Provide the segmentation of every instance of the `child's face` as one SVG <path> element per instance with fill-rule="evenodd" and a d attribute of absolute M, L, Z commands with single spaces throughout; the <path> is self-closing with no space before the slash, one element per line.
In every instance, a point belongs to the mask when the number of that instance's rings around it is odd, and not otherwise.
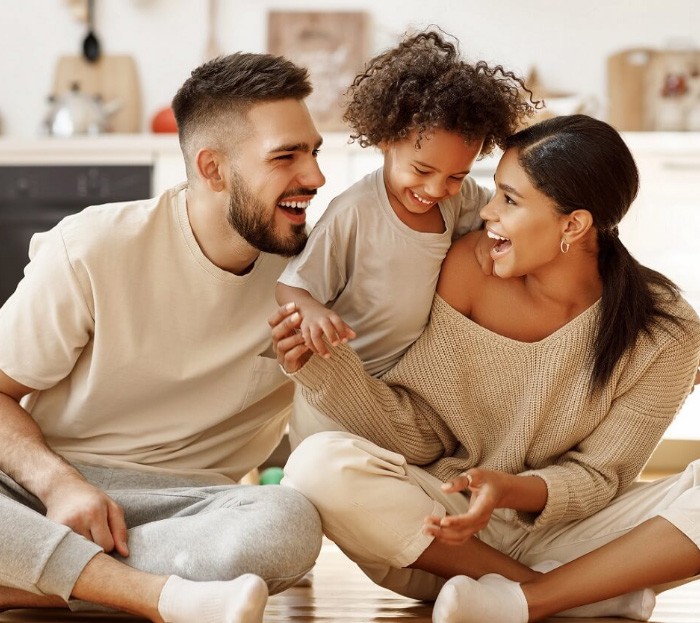
<path fill-rule="evenodd" d="M 420 148 L 416 149 L 417 132 L 413 132 L 404 139 L 381 145 L 384 156 L 384 179 L 390 201 L 395 210 L 405 210 L 414 214 L 424 214 L 437 207 L 438 202 L 459 192 L 463 180 L 469 172 L 481 150 L 483 141 L 465 142 L 464 138 L 455 133 L 437 129 L 425 134 L 420 144 Z"/>

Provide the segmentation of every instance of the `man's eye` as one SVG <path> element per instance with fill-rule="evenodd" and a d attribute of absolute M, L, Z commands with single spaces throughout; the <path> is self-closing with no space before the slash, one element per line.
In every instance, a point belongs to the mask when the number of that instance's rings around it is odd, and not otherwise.
<path fill-rule="evenodd" d="M 322 150 L 318 149 L 315 149 L 311 152 L 313 157 L 316 158 L 320 152 Z"/>
<path fill-rule="evenodd" d="M 284 154 L 286 155 L 281 155 L 274 158 L 274 160 L 290 160 L 293 158 L 293 154 Z"/>

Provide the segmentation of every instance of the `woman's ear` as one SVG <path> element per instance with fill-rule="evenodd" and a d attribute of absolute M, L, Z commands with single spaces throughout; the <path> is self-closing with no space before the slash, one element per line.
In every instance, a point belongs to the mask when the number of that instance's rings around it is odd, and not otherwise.
<path fill-rule="evenodd" d="M 195 156 L 195 163 L 197 172 L 200 179 L 214 192 L 220 192 L 224 189 L 226 184 L 225 175 L 225 168 L 224 166 L 225 160 L 220 152 L 209 148 L 201 148 Z"/>
<path fill-rule="evenodd" d="M 588 210 L 580 209 L 572 212 L 566 216 L 565 225 L 563 232 L 563 239 L 566 243 L 571 244 L 583 238 L 593 225 L 593 219 L 591 214 Z"/>

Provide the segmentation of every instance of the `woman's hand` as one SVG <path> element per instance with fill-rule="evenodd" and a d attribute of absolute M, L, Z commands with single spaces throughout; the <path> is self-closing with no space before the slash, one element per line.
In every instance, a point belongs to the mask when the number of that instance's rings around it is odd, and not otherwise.
<path fill-rule="evenodd" d="M 448 516 L 441 518 L 434 516 L 425 519 L 424 532 L 447 544 L 456 545 L 463 544 L 487 525 L 495 508 L 501 507 L 504 494 L 507 485 L 504 473 L 477 468 L 465 472 L 450 482 L 443 485 L 442 489 L 446 492 L 450 493 L 462 491 L 469 491 L 471 495 L 469 511 L 465 514 Z"/>
<path fill-rule="evenodd" d="M 463 491 L 469 491 L 471 495 L 468 513 L 441 518 L 432 516 L 425 519 L 424 532 L 448 544 L 462 544 L 487 525 L 495 508 L 507 508 L 537 514 L 545 508 L 548 497 L 548 491 L 546 483 L 542 478 L 535 474 L 525 476 L 478 468 L 473 468 L 461 474 L 451 482 L 446 483 L 441 487 L 448 493 Z"/>
<path fill-rule="evenodd" d="M 289 303 L 279 308 L 267 321 L 272 330 L 272 345 L 278 361 L 289 374 L 300 370 L 312 354 L 309 348 L 305 345 L 304 338 L 299 331 L 302 316 L 297 312 L 295 303 Z"/>

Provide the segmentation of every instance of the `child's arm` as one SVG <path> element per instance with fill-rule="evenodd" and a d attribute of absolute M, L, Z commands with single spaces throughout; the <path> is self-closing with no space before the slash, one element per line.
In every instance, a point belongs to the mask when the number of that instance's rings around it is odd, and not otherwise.
<path fill-rule="evenodd" d="M 314 352 L 326 357 L 330 355 L 323 338 L 333 345 L 337 345 L 355 338 L 356 334 L 342 319 L 339 315 L 314 299 L 309 292 L 301 288 L 291 286 L 278 282 L 276 288 L 276 297 L 279 304 L 284 305 L 293 301 L 302 318 L 300 329 L 305 341 L 306 346 Z"/>

